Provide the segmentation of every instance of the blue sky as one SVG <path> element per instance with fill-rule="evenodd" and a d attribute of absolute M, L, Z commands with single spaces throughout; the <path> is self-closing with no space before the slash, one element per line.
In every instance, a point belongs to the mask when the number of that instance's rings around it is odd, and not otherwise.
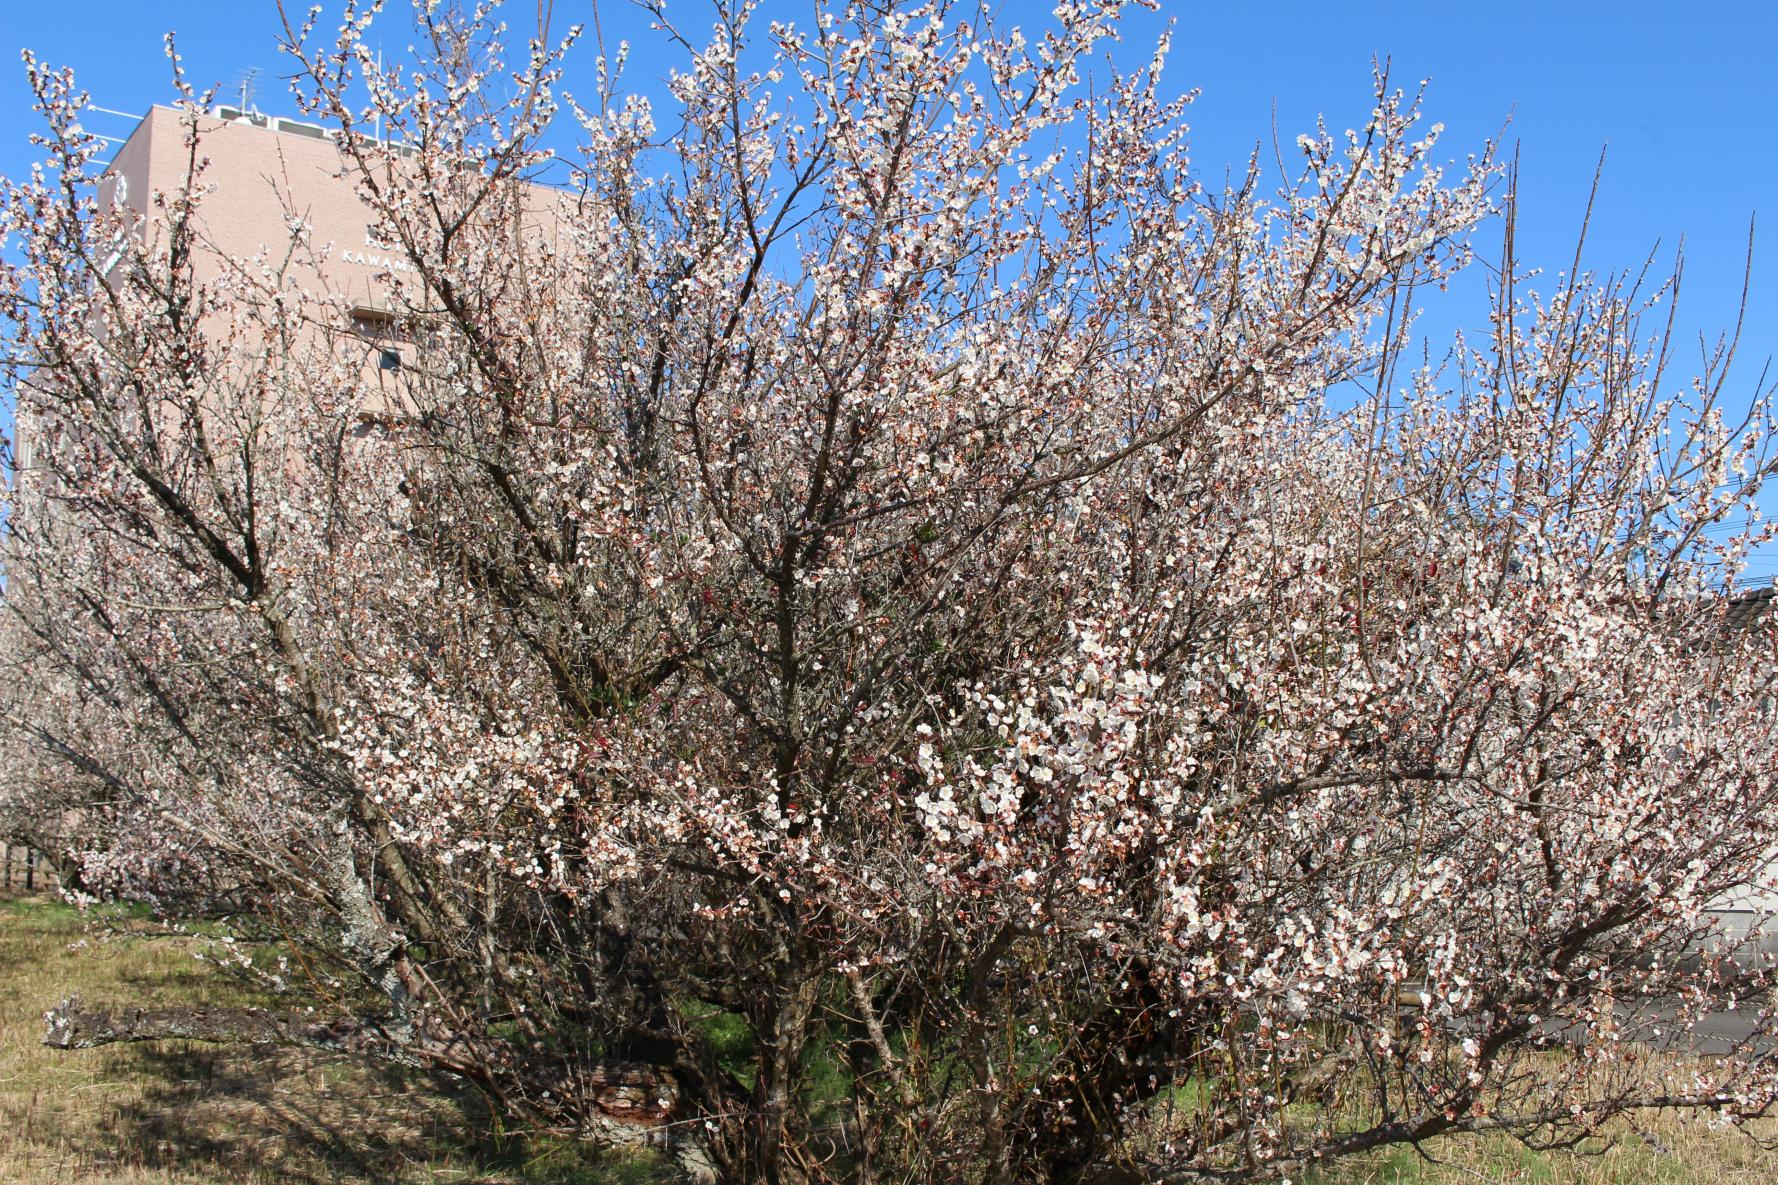
<path fill-rule="evenodd" d="M 1167 20 L 1176 27 L 1169 86 L 1202 91 L 1191 115 L 1195 159 L 1206 181 L 1242 164 L 1257 143 L 1269 145 L 1273 120 L 1286 145 L 1321 113 L 1338 129 L 1363 120 L 1374 55 L 1391 58 L 1393 78 L 1408 85 L 1429 78 L 1427 111 L 1448 126 L 1443 148 L 1456 160 L 1503 132 L 1521 159 L 1521 259 L 1566 268 L 1600 151 L 1608 153 L 1585 262 L 1598 270 L 1635 267 L 1657 244 L 1668 260 L 1683 237 L 1687 259 L 1681 320 L 1692 340 L 1731 326 L 1740 298 L 1750 218 L 1761 216 L 1740 365 L 1743 392 L 1778 348 L 1778 120 L 1778 2 L 1685 3 L 1500 0 L 1492 5 L 1420 3 L 1163 4 L 1159 13 L 1136 12 L 1126 23 L 1120 60 L 1141 61 Z M 135 113 L 169 97 L 160 37 L 174 29 L 193 83 L 236 85 L 244 69 L 260 69 L 255 101 L 270 113 L 294 114 L 279 76 L 290 68 L 276 48 L 279 21 L 274 0 L 67 0 L 58 4 L 14 1 L 0 9 L 0 170 L 15 176 L 31 161 L 29 98 L 15 53 L 28 46 L 47 62 L 71 65 L 98 105 Z M 631 5 L 607 2 L 599 9 L 607 38 L 631 37 L 630 82 L 651 92 L 674 60 Z M 672 0 L 669 10 L 687 31 L 708 26 L 706 0 Z M 1005 19 L 1035 26 L 1047 22 L 1049 5 L 1008 2 L 999 9 Z M 812 10 L 803 0 L 764 0 L 762 16 L 799 20 Z M 559 24 L 589 19 L 591 0 L 556 0 Z M 392 52 L 406 44 L 401 2 L 385 19 Z M 567 78 L 590 89 L 590 46 L 583 46 Z M 93 130 L 123 135 L 128 120 L 94 115 Z M 515 24 L 530 14 L 531 0 L 511 4 Z"/>

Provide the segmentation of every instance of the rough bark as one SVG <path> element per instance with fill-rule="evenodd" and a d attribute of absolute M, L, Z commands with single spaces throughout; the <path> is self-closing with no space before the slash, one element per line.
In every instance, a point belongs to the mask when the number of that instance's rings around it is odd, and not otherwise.
<path fill-rule="evenodd" d="M 350 1017 L 323 1017 L 297 1012 L 282 1013 L 264 1009 L 191 1007 L 152 1009 L 128 1007 L 114 1011 L 87 1007 L 78 996 L 65 999 L 46 1014 L 47 1030 L 42 1043 L 58 1049 L 89 1049 L 117 1043 L 165 1040 L 176 1040 L 308 1047 L 343 1053 L 360 1054 L 417 1064 L 420 1058 L 402 1049 L 377 1023 Z"/>

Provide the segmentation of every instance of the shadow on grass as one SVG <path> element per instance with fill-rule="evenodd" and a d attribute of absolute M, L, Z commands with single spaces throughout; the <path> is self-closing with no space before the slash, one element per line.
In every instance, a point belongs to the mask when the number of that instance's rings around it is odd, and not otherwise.
<path fill-rule="evenodd" d="M 488 1137 L 497 1127 L 480 1097 L 455 1080 L 395 1066 L 345 1060 L 309 1050 L 163 1042 L 81 1051 L 47 1050 L 41 1045 L 43 1009 L 73 991 L 101 1003 L 291 1006 L 292 1001 L 263 999 L 253 986 L 192 957 L 189 945 L 133 923 L 97 941 L 88 924 L 110 922 L 110 910 L 81 914 L 58 902 L 0 901 L 0 1180 L 9 1185 L 63 1185 L 71 1181 L 114 1181 L 131 1185 L 368 1185 L 373 1182 L 395 1185 L 650 1185 L 672 1179 L 659 1160 L 610 1154 L 578 1141 Z"/>
<path fill-rule="evenodd" d="M 352 1068 L 306 1065 L 281 1051 L 243 1050 L 168 1043 L 132 1049 L 130 1070 L 141 1093 L 108 1120 L 121 1159 L 147 1167 L 176 1170 L 197 1165 L 245 1165 L 276 1170 L 278 1179 L 296 1182 L 336 1181 L 343 1177 L 398 1181 L 407 1167 L 431 1161 L 443 1146 L 467 1140 L 435 1106 L 411 1106 L 387 1115 L 389 1101 L 411 1092 L 409 1084 L 392 1075 Z"/>
<path fill-rule="evenodd" d="M 473 1182 L 533 1185 L 641 1185 L 670 1179 L 659 1162 L 616 1155 L 571 1141 L 489 1137 L 496 1125 L 480 1097 L 447 1077 L 395 1067 L 348 1064 L 294 1051 L 245 1049 L 164 1043 L 131 1050 L 140 1097 L 116 1111 L 108 1127 L 125 1162 L 181 1174 L 197 1168 L 238 1169 L 251 1166 L 275 1181 L 306 1185 L 339 1182 Z"/>

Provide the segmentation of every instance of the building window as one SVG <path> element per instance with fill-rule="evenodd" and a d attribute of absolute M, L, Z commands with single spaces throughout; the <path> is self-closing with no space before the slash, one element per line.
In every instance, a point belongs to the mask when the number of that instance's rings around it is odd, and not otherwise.
<path fill-rule="evenodd" d="M 379 351 L 379 369 L 385 371 L 399 371 L 402 365 L 400 352 L 396 349 L 385 348 Z"/>
<path fill-rule="evenodd" d="M 370 341 L 391 339 L 397 336 L 396 316 L 392 310 L 362 305 L 353 308 L 351 314 L 352 329 L 360 337 Z"/>

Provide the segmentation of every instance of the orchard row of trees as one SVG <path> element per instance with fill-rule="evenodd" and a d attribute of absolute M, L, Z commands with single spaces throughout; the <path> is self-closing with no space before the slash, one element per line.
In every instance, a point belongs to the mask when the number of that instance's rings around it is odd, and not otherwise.
<path fill-rule="evenodd" d="M 735 1182 L 1225 1180 L 1282 1176 L 1340 1154 L 1482 1128 L 1562 1144 L 1629 1110 L 1682 1104 L 1758 1116 L 1773 1102 L 1767 970 L 1716 942 L 1709 906 L 1758 882 L 1776 840 L 1772 629 L 1725 630 L 1722 583 L 1764 528 L 1736 532 L 1771 466 L 1767 405 L 1726 386 L 1726 349 L 1688 379 L 1670 372 L 1664 285 L 1566 275 L 1535 295 L 1511 250 L 1510 178 L 1486 155 L 1449 169 L 1416 101 L 1381 81 L 1364 127 L 1299 137 L 1288 176 L 1205 186 L 1153 65 L 1086 86 L 1120 4 L 1064 0 L 1045 27 L 1019 32 L 943 0 L 916 8 L 816 5 L 809 24 L 765 26 L 727 5 L 706 37 L 657 17 L 678 58 L 669 117 L 624 91 L 615 57 L 576 104 L 560 93 L 564 41 L 500 48 L 496 16 L 417 5 L 418 62 L 381 68 L 369 9 L 350 5 L 336 33 L 290 27 L 299 100 L 340 134 L 341 163 L 405 267 L 388 278 L 400 317 L 425 340 L 389 399 L 336 340 L 342 301 L 297 279 L 329 251 L 294 211 L 271 249 L 204 278 L 206 175 L 194 113 L 186 183 L 156 196 L 147 226 L 98 199 L 96 154 L 71 77 L 32 63 L 48 167 L 4 186 L 1 285 L 18 422 L 32 447 L 7 506 L 3 827 L 60 860 L 78 891 L 230 912 L 288 956 L 247 972 L 333 1000 L 334 1014 L 204 1016 L 205 1037 L 306 1042 L 453 1071 L 512 1122 L 671 1145 L 689 1170 Z M 1650 1060 L 1637 1040 L 1730 1007 L 1755 1014 L 1753 1039 L 1711 1061 Z M 1467 267 L 1487 272 L 1479 333 L 1418 354 L 1412 313 Z M 50 1039 L 70 1046 L 193 1031 L 191 1016 L 55 1012 Z M 545 130 L 572 121 L 581 143 L 556 231 L 534 217 Z M 1505 222 L 1504 253 L 1472 264 L 1472 235 Z"/>

